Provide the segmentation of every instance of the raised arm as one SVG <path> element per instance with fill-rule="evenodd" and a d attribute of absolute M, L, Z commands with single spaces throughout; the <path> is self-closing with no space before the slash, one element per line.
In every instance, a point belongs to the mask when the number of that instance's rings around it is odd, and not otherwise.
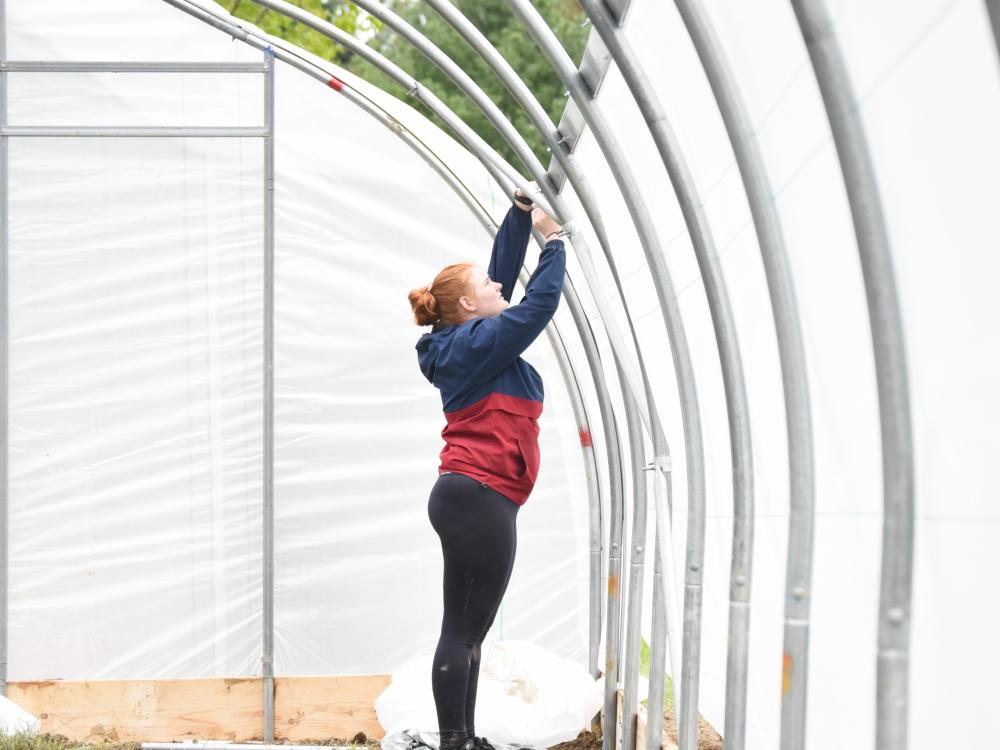
<path fill-rule="evenodd" d="M 563 240 L 553 239 L 546 244 L 527 286 L 525 296 L 521 302 L 508 308 L 496 317 L 476 319 L 467 331 L 471 368 L 468 376 L 475 382 L 484 382 L 495 376 L 516 359 L 544 329 L 557 309 L 565 278 L 566 256 Z"/>
<path fill-rule="evenodd" d="M 516 202 L 511 206 L 496 235 L 487 272 L 492 280 L 502 283 L 501 294 L 509 303 L 512 298 L 514 286 L 526 255 L 527 245 L 531 234 L 532 222 L 530 206 L 522 207 Z"/>

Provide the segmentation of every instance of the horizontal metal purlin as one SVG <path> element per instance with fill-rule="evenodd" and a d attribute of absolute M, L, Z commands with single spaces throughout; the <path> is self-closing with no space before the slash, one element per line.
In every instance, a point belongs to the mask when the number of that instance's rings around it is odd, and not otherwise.
<path fill-rule="evenodd" d="M 114 72 L 137 73 L 264 73 L 267 69 L 263 63 L 192 62 L 130 62 L 96 61 L 91 62 L 73 61 L 8 61 L 0 65 L 0 70 L 11 72 Z"/>
<path fill-rule="evenodd" d="M 611 61 L 611 54 L 598 34 L 590 32 L 579 67 L 580 75 L 590 88 L 595 98 L 602 85 Z M 563 138 L 566 147 L 570 153 L 574 152 L 586 124 L 583 116 L 576 104 L 570 98 L 558 125 L 558 131 Z M 560 193 L 565 185 L 566 174 L 554 156 L 549 162 L 548 175 Z M 609 9 L 619 21 L 625 16 L 630 4 L 630 0 L 605 0 Z"/>
<path fill-rule="evenodd" d="M 235 138 L 248 137 L 266 137 L 271 133 L 267 128 L 257 127 L 117 127 L 85 126 L 77 127 L 55 126 L 7 126 L 0 129 L 0 135 L 15 137 L 231 137 Z"/>

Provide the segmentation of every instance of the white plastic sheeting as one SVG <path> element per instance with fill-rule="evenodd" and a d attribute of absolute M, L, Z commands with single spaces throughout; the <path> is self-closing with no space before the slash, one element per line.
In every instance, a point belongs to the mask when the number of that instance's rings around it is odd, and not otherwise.
<path fill-rule="evenodd" d="M 12 735 L 21 733 L 30 734 L 37 734 L 40 729 L 40 720 L 11 701 L 4 696 L 0 696 L 0 735 Z"/>
<path fill-rule="evenodd" d="M 257 675 L 260 654 L 261 150 L 256 141 L 13 141 L 11 147 L 11 678 Z M 415 366 L 404 294 L 449 261 L 484 258 L 490 242 L 437 176 L 388 131 L 318 84 L 279 66 L 277 87 L 276 394 L 276 673 L 388 672 L 433 641 L 437 628 L 440 553 L 423 511 L 439 448 L 440 405 Z M 911 665 L 910 747 L 973 746 L 988 730 L 1000 655 L 996 531 L 1000 517 L 991 480 L 998 418 L 995 280 L 1000 242 L 1000 68 L 982 1 L 863 2 L 829 2 L 869 140 L 886 215 L 904 318 L 916 450 L 917 508 Z M 880 441 L 871 339 L 857 250 L 836 153 L 802 38 L 787 3 L 713 0 L 705 3 L 731 63 L 767 164 L 794 274 L 806 349 L 816 452 L 816 517 L 809 660 L 808 747 L 820 749 L 872 747 L 882 503 Z M 714 233 L 741 341 L 754 440 L 756 502 L 747 747 L 772 749 L 778 742 L 788 492 L 784 415 L 776 343 L 759 251 L 730 146 L 696 55 L 671 4 L 634 0 L 624 28 L 654 81 L 688 159 Z M 617 73 L 612 69 L 597 99 L 640 178 L 665 246 L 694 360 L 706 445 L 708 508 L 700 707 L 707 720 L 722 729 L 732 508 L 728 430 L 714 336 L 690 241 L 658 156 Z M 547 378 L 542 480 L 521 515 L 518 560 L 496 635 L 530 639 L 582 663 L 586 652 L 586 518 L 579 449 L 556 365 L 542 339 L 527 356 Z M 8 0 L 10 59 L 257 60 L 261 56 L 155 1 L 110 0 L 85 10 L 72 2 Z M 10 74 L 10 123 L 260 124 L 260 89 L 252 76 L 160 77 L 154 97 L 122 76 Z M 585 133 L 577 152 L 598 191 L 671 444 L 678 542 L 687 521 L 684 443 L 663 323 L 628 215 L 591 137 Z M 439 151 L 499 219 L 506 205 L 470 156 L 405 106 L 355 83 Z M 586 372 L 577 341 L 567 341 L 578 371 Z"/>
<path fill-rule="evenodd" d="M 486 737 L 501 750 L 515 750 L 526 747 L 544 748 L 575 739 L 581 731 L 589 729 L 591 720 L 603 704 L 604 681 L 593 679 L 584 666 L 572 660 L 558 657 L 530 641 L 483 642 L 476 702 L 475 730 L 477 735 Z M 410 737 L 418 736 L 437 748 L 440 742 L 434 698 L 427 688 L 428 676 L 432 669 L 433 653 L 426 653 L 411 659 L 393 673 L 391 685 L 376 699 L 375 709 L 387 736 L 382 741 L 382 750 L 408 750 Z"/>
<path fill-rule="evenodd" d="M 10 679 L 155 678 L 260 674 L 262 617 L 263 263 L 263 147 L 260 139 L 10 138 Z M 275 674 L 389 673 L 412 654 L 434 648 L 440 623 L 441 547 L 425 515 L 444 423 L 438 394 L 419 372 L 414 345 L 422 330 L 413 324 L 405 294 L 452 261 L 488 261 L 491 238 L 440 178 L 392 132 L 315 80 L 279 64 L 276 82 L 275 395 Z M 525 356 L 542 371 L 547 386 L 541 436 L 544 462 L 538 487 L 520 515 L 518 561 L 493 637 L 524 638 L 586 664 L 587 610 L 587 512 L 579 445 L 558 367 L 543 336 Z M 19 125 L 263 125 L 263 78 L 260 74 L 9 73 L 9 122 Z M 262 61 L 262 55 L 157 0 L 89 3 L 7 2 L 10 60 Z M 345 74 L 341 76 L 399 116 L 447 161 L 499 221 L 509 205 L 470 156 L 406 106 Z"/>
<path fill-rule="evenodd" d="M 1000 80 L 995 49 L 982 2 L 861 3 L 848 0 L 829 4 L 861 108 L 887 217 L 905 328 L 914 424 L 917 481 L 911 676 L 910 748 L 973 745 L 988 725 L 1000 652 L 994 633 L 1000 620 L 998 587 L 980 585 L 1000 564 L 994 540 L 999 519 L 991 469 L 1000 405 L 994 385 L 1000 373 L 992 287 L 1000 266 L 996 207 L 1000 201 Z M 816 518 L 809 662 L 807 746 L 814 749 L 873 746 L 882 502 L 881 451 L 871 338 L 857 249 L 834 145 L 808 57 L 790 5 L 776 0 L 752 4 L 716 0 L 705 3 L 732 65 L 766 161 L 790 256 L 805 339 L 816 452 Z M 650 74 L 691 167 L 708 215 L 731 296 L 746 374 L 755 456 L 755 535 L 751 610 L 748 748 L 778 746 L 788 491 L 784 414 L 777 350 L 760 256 L 735 159 L 700 64 L 673 4 L 635 1 L 624 22 L 626 34 Z M 727 420 L 714 334 L 690 241 L 656 150 L 621 78 L 612 67 L 597 100 L 639 175 L 664 241 L 694 358 L 706 444 L 708 518 L 701 666 L 701 712 L 720 730 L 724 714 L 732 492 Z M 594 141 L 585 133 L 578 151 L 607 206 L 629 299 L 648 301 L 637 316 L 646 359 L 668 396 L 661 401 L 674 455 L 675 528 L 684 529 L 686 488 L 679 414 L 664 334 L 636 237 Z"/>

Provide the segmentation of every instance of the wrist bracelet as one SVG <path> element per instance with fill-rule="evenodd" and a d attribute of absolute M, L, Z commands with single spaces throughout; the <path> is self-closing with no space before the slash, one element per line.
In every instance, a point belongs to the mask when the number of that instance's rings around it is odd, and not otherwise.
<path fill-rule="evenodd" d="M 548 240 L 552 235 L 561 236 L 562 230 L 558 230 L 553 232 L 546 235 L 546 239 L 548 242 Z"/>

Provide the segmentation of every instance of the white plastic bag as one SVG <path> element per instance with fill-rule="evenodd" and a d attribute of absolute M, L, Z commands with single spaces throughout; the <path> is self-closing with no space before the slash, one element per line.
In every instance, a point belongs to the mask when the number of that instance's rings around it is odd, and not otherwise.
<path fill-rule="evenodd" d="M 485 641 L 482 647 L 475 719 L 475 734 L 487 738 L 500 750 L 502 746 L 544 748 L 576 738 L 581 730 L 589 729 L 591 720 L 603 705 L 603 678 L 595 681 L 582 666 L 529 642 L 521 641 Z M 408 662 L 393 673 L 391 683 L 375 702 L 376 713 L 387 735 L 382 742 L 382 750 L 407 750 L 416 738 L 430 747 L 438 747 L 437 720 L 431 685 L 432 655 L 423 655 Z"/>
<path fill-rule="evenodd" d="M 0 735 L 12 735 L 19 732 L 33 734 L 38 734 L 40 730 L 40 720 L 4 696 L 0 695 Z"/>

